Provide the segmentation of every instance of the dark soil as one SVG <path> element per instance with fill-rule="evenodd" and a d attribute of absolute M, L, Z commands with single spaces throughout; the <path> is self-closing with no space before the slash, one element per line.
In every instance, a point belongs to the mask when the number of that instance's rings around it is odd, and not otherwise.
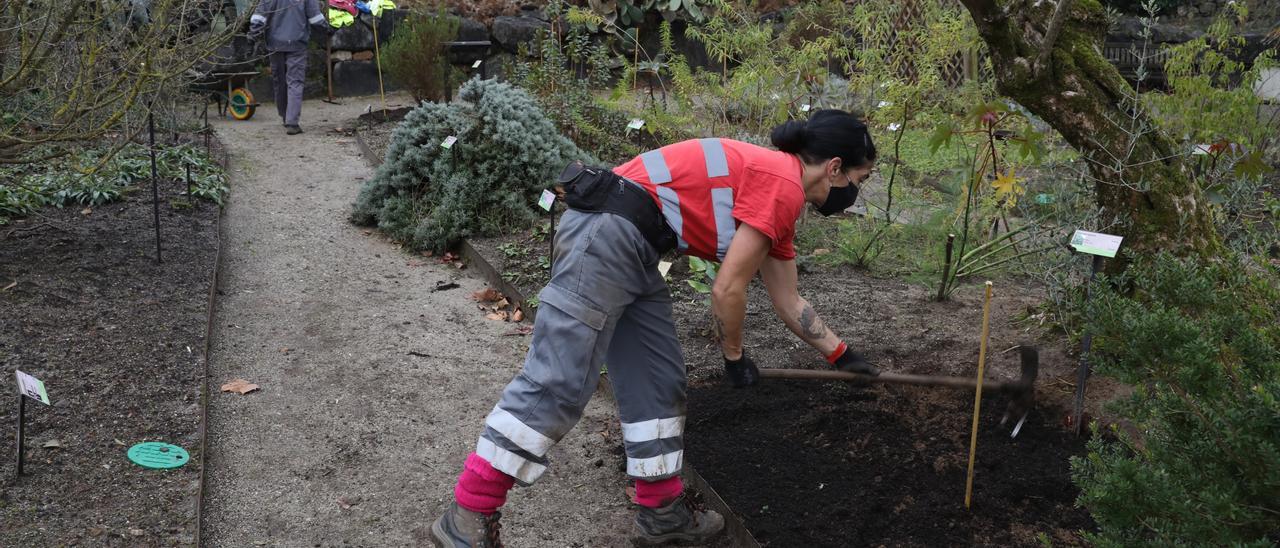
<path fill-rule="evenodd" d="M 973 391 L 905 386 L 854 387 L 842 382 L 766 380 L 754 390 L 733 390 L 720 377 L 719 348 L 702 335 L 707 310 L 700 304 L 678 304 L 676 315 L 691 373 L 689 422 L 685 434 L 688 459 L 739 515 L 760 542 L 776 546 L 845 546 L 1036 545 L 1039 533 L 1058 543 L 1080 543 L 1077 531 L 1094 527 L 1086 512 L 1073 506 L 1077 492 L 1069 478 L 1069 457 L 1084 453 L 1084 442 L 1065 430 L 1062 420 L 1074 361 L 1061 351 L 1065 343 L 1014 321 L 1039 299 L 1036 291 L 1011 281 L 998 283 L 992 307 L 986 378 L 1014 379 L 1020 374 L 1016 351 L 1008 350 L 1024 340 L 1040 345 L 1039 408 L 1029 416 L 1017 439 L 1009 439 L 1009 426 L 998 427 L 1006 402 L 996 396 L 983 401 L 972 510 L 963 507 L 973 400 Z M 971 376 L 976 375 L 982 304 L 981 286 L 963 287 L 951 303 L 931 302 L 924 288 L 866 276 L 849 268 L 815 272 L 801 277 L 801 291 L 833 329 L 887 372 Z M 750 300 L 746 340 L 748 351 L 761 367 L 825 367 L 819 356 L 782 326 L 757 283 Z M 1097 379 L 1090 392 L 1097 398 L 1110 397 L 1116 389 Z"/>
<path fill-rule="evenodd" d="M 123 546 L 194 545 L 199 472 L 200 391 L 209 295 L 217 242 L 217 206 L 204 201 L 187 202 L 179 182 L 162 183 L 160 206 L 163 264 L 157 264 L 150 188 L 134 187 L 124 201 L 91 208 L 46 209 L 37 217 L 0 228 L 0 287 L 17 284 L 0 292 L 0 360 L 5 386 L 11 386 L 15 368 L 44 380 L 53 406 L 27 401 L 26 474 L 15 480 L 15 400 L 9 396 L 0 407 L 0 484 L 0 546 L 56 546 L 80 544 Z M 127 447 L 143 441 L 164 441 L 187 449 L 193 458 L 184 468 L 151 471 L 135 465 L 126 458 Z M 44 447 L 56 439 L 61 448 Z"/>
<path fill-rule="evenodd" d="M 1079 531 L 1095 528 L 1086 511 L 1073 507 L 1078 492 L 1069 480 L 1069 457 L 1084 453 L 1084 440 L 1070 434 L 1065 419 L 1074 388 L 1076 360 L 1072 346 L 1060 333 L 1047 331 L 1031 319 L 1044 291 L 1020 279 L 996 280 L 992 304 L 990 345 L 986 365 L 988 379 L 1015 379 L 1020 375 L 1016 346 L 1025 340 L 1038 346 L 1041 358 L 1036 409 L 1015 439 L 1009 439 L 1009 426 L 998 426 L 1006 405 L 1002 397 L 989 395 L 983 401 L 972 510 L 963 508 L 973 391 L 905 386 L 852 387 L 846 384 L 811 381 L 767 381 L 753 390 L 733 390 L 724 384 L 719 346 L 711 340 L 707 297 L 690 288 L 687 259 L 667 258 L 675 262 L 670 274 L 677 326 L 690 371 L 689 420 L 685 434 L 687 459 L 738 514 L 758 541 L 773 546 L 835 546 L 1036 545 L 1041 534 L 1058 544 L 1080 544 Z M 928 288 L 870 276 L 860 270 L 816 266 L 801 270 L 800 290 L 832 329 L 884 370 L 902 373 L 976 376 L 982 313 L 982 285 L 962 286 L 950 302 L 934 302 Z M 745 335 L 747 351 L 761 367 L 824 368 L 820 356 L 786 329 L 773 311 L 763 287 L 757 282 L 751 289 Z M 471 244 L 527 297 L 535 295 L 547 278 L 536 265 L 547 243 L 528 231 L 505 237 L 471 240 Z M 1101 403 L 1124 393 L 1123 387 L 1097 377 L 1089 384 L 1088 413 L 1100 417 Z"/>

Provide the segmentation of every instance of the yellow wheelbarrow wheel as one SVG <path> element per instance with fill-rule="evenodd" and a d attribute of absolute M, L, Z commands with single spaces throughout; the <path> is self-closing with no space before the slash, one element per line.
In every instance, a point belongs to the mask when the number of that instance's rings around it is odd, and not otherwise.
<path fill-rule="evenodd" d="M 236 88 L 230 92 L 228 100 L 228 110 L 233 118 L 241 121 L 250 119 L 254 115 L 256 108 L 256 104 L 251 93 L 246 88 Z"/>

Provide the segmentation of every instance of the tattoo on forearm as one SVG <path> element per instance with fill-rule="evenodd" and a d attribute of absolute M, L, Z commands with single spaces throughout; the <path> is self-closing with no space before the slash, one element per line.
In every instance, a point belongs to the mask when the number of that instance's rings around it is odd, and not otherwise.
<path fill-rule="evenodd" d="M 814 340 L 823 338 L 827 333 L 827 329 L 825 325 L 810 305 L 805 304 L 799 314 L 799 322 L 802 331 L 807 338 Z"/>
<path fill-rule="evenodd" d="M 724 337 L 724 323 L 718 315 L 713 314 L 713 326 L 714 332 L 716 339 L 722 341 Z"/>

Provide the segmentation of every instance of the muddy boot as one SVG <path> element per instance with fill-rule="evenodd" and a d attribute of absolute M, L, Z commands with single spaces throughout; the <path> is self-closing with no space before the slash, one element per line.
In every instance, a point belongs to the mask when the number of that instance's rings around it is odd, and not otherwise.
<path fill-rule="evenodd" d="M 500 512 L 488 516 L 461 508 L 456 502 L 451 504 L 444 514 L 433 523 L 431 530 L 431 540 L 437 548 L 502 548 L 499 532 L 500 526 L 499 522 Z"/>
<path fill-rule="evenodd" d="M 633 530 L 632 543 L 637 546 L 656 546 L 668 544 L 704 544 L 719 534 L 724 529 L 724 519 L 719 513 L 694 504 L 686 495 L 682 495 L 668 505 L 660 508 L 652 508 L 642 507 L 636 518 Z"/>

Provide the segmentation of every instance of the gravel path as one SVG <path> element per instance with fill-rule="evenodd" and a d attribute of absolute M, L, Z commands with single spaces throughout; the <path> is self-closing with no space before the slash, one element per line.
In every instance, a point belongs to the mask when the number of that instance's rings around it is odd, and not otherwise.
<path fill-rule="evenodd" d="M 465 271 L 407 255 L 382 239 L 348 223 L 346 217 L 361 181 L 371 176 L 352 137 L 333 132 L 377 100 L 363 98 L 338 106 L 312 100 L 303 105 L 303 135 L 287 136 L 269 104 L 248 122 L 220 122 L 216 129 L 232 151 L 232 193 L 223 224 L 223 262 L 212 337 L 207 472 L 202 539 L 205 546 L 430 546 L 423 534 L 451 497 L 453 481 L 502 387 L 518 369 L 528 342 L 526 336 L 505 336 L 513 324 L 486 320 L 469 296 L 485 284 Z M 535 488 L 514 490 L 503 517 L 504 540 L 514 546 L 622 546 L 632 513 L 624 500 L 612 405 L 597 397 L 578 427 L 550 453 L 555 463 Z M 220 384 L 241 377 L 262 387 L 246 395 L 217 391 Z M 436 282 L 454 278 L 462 287 L 433 293 Z"/>

